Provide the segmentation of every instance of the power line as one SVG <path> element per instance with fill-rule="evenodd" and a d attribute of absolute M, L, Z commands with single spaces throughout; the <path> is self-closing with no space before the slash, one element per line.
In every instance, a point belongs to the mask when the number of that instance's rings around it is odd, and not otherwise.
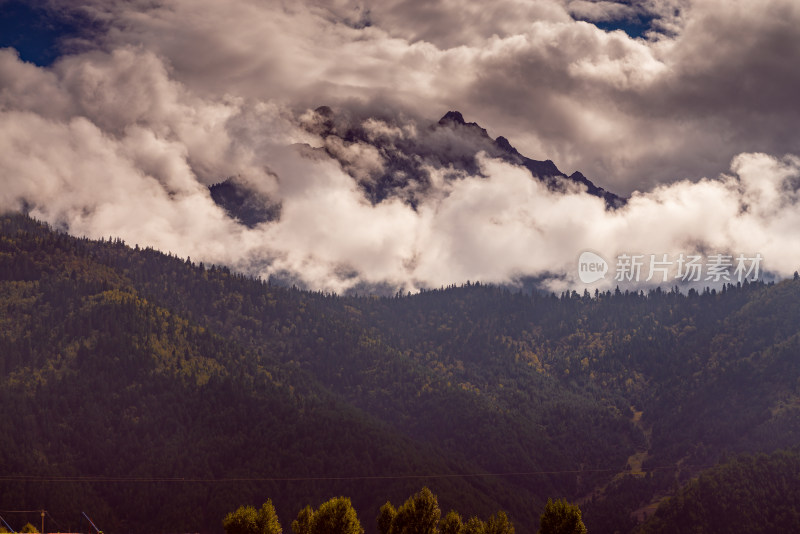
<path fill-rule="evenodd" d="M 546 470 L 534 471 L 480 473 L 428 474 L 386 475 L 340 476 L 300 476 L 278 477 L 240 477 L 218 478 L 192 477 L 120 477 L 98 476 L 52 476 L 10 475 L 0 476 L 0 481 L 29 482 L 78 483 L 235 483 L 258 482 L 290 482 L 400 480 L 502 477 L 509 477 L 588 474 L 593 473 L 620 473 L 619 469 L 606 469 Z M 659 466 L 639 470 L 636 474 L 678 469 L 677 465 Z M 714 464 L 703 465 L 681 466 L 701 469 L 713 467 Z"/>
<path fill-rule="evenodd" d="M 30 513 L 34 513 L 41 514 L 41 528 L 42 528 L 41 532 L 44 532 L 44 521 L 45 515 L 50 515 L 46 510 L 42 509 L 38 509 L 36 510 L 6 510 L 0 511 L 0 513 L 4 513 L 8 514 L 11 513 L 23 513 L 27 514 Z M 0 520 L 7 525 L 5 526 L 10 527 L 1 516 Z"/>

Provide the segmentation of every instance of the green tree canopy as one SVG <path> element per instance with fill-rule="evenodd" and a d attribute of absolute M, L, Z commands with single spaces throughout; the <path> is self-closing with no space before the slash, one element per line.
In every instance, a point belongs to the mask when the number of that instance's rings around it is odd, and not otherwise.
<path fill-rule="evenodd" d="M 441 521 L 439 527 L 441 534 L 462 534 L 463 524 L 461 516 L 456 511 L 450 510 Z"/>
<path fill-rule="evenodd" d="M 322 504 L 312 515 L 310 525 L 310 534 L 363 534 L 364 531 L 349 498 L 343 497 L 336 497 Z"/>
<path fill-rule="evenodd" d="M 226 534 L 257 534 L 258 530 L 257 522 L 258 514 L 254 506 L 241 506 L 234 512 L 227 514 L 223 520 L 223 527 Z"/>
<path fill-rule="evenodd" d="M 397 512 L 392 503 L 388 501 L 382 506 L 381 506 L 377 520 L 379 534 L 390 534 L 393 522 L 397 514 Z"/>
<path fill-rule="evenodd" d="M 30 523 L 26 523 L 23 527 L 19 532 L 22 533 L 38 533 L 39 531 L 35 526 Z"/>
<path fill-rule="evenodd" d="M 278 520 L 272 501 L 268 499 L 258 511 L 252 506 L 241 506 L 234 512 L 227 514 L 223 521 L 223 527 L 226 534 L 282 534 L 282 529 Z"/>
<path fill-rule="evenodd" d="M 577 505 L 573 505 L 562 499 L 555 501 L 548 499 L 544 512 L 541 516 L 539 534 L 587 534 L 587 530 L 583 522 L 580 509 Z"/>
<path fill-rule="evenodd" d="M 512 524 L 504 511 L 500 511 L 496 514 L 491 516 L 486 524 L 485 534 L 514 534 L 515 530 Z"/>
<path fill-rule="evenodd" d="M 425 486 L 421 491 L 411 497 L 397 510 L 397 514 L 392 525 L 392 534 L 438 534 L 438 525 L 441 513 L 436 496 Z"/>
<path fill-rule="evenodd" d="M 486 528 L 486 524 L 482 520 L 477 517 L 473 516 L 465 523 L 461 534 L 485 534 Z"/>
<path fill-rule="evenodd" d="M 271 499 L 268 499 L 262 506 L 257 515 L 257 525 L 259 534 L 282 534 L 282 528 L 280 524 L 274 507 Z"/>
<path fill-rule="evenodd" d="M 314 512 L 310 505 L 308 505 L 299 512 L 297 519 L 292 522 L 291 527 L 293 534 L 311 534 L 311 524 Z"/>

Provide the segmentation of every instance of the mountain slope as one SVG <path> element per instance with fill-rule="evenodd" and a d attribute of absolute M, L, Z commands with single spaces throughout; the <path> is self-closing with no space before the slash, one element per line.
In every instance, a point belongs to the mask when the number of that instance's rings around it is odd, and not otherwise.
<path fill-rule="evenodd" d="M 58 520 L 74 526 L 81 510 L 92 510 L 92 518 L 110 532 L 171 532 L 188 530 L 217 533 L 222 516 L 243 502 L 257 502 L 271 495 L 284 520 L 292 518 L 304 503 L 320 501 L 338 493 L 350 494 L 361 509 L 377 509 L 387 498 L 402 499 L 424 482 L 417 474 L 449 475 L 463 469 L 431 447 L 413 441 L 357 409 L 341 402 L 296 365 L 279 363 L 267 353 L 257 354 L 140 296 L 125 274 L 98 263 L 89 250 L 89 245 L 110 251 L 122 244 L 93 244 L 56 234 L 25 220 L 4 219 L 0 261 L 3 333 L 0 337 L 0 410 L 4 424 L 0 499 L 8 509 L 46 508 Z M 432 479 L 445 499 L 482 513 L 499 508 L 487 484 L 467 478 Z M 195 267 L 158 255 L 165 268 L 195 272 Z M 398 476 L 387 480 L 349 477 Z"/>
<path fill-rule="evenodd" d="M 756 532 L 797 532 L 800 527 L 800 456 L 796 449 L 767 455 L 745 456 L 725 463 L 703 473 L 697 479 L 692 481 L 676 495 L 661 505 L 654 515 L 638 532 L 642 534 L 676 534 L 700 532 L 711 534 L 748 534 Z"/>
<path fill-rule="evenodd" d="M 340 297 L 280 287 L 146 249 L 68 237 L 20 215 L 0 218 L 0 410 L 6 423 L 0 458 L 12 477 L 0 481 L 4 505 L 47 509 L 60 518 L 91 507 L 106 531 L 218 531 L 221 514 L 243 503 L 273 498 L 285 526 L 302 506 L 339 494 L 351 496 L 367 529 L 384 500 L 400 501 L 427 483 L 445 507 L 485 516 L 499 509 L 508 509 L 519 533 L 532 532 L 545 498 L 588 499 L 597 513 L 585 517 L 593 534 L 628 529 L 630 513 L 665 495 L 729 453 L 768 451 L 794 443 L 800 433 L 800 370 L 794 362 L 800 336 L 800 281 L 726 287 L 722 292 L 680 294 L 675 292 L 533 295 L 475 284 L 392 298 Z M 629 473 L 632 483 L 610 483 L 637 453 L 644 468 L 659 475 L 646 480 Z M 56 481 L 56 477 L 108 477 L 101 479 Z"/>

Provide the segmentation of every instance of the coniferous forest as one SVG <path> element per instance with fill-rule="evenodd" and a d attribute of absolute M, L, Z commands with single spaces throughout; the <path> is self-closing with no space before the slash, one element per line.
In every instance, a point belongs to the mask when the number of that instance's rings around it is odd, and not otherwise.
<path fill-rule="evenodd" d="M 516 533 L 536 533 L 548 500 L 578 504 L 589 533 L 776 532 L 800 529 L 800 352 L 800 280 L 744 284 L 685 294 L 668 287 L 646 293 L 615 292 L 553 295 L 472 283 L 391 297 L 339 296 L 286 287 L 116 240 L 93 241 L 68 236 L 20 214 L 0 218 L 0 497 L 4 511 L 47 510 L 48 531 L 91 532 L 82 510 L 106 533 L 223 532 L 223 520 L 241 507 L 269 502 L 285 533 L 294 521 L 350 505 L 366 532 L 383 532 L 379 518 L 399 511 L 410 496 L 435 495 L 443 533 L 449 510 L 480 531 L 512 524 Z M 37 513 L 1 514 L 15 529 L 40 520 Z"/>

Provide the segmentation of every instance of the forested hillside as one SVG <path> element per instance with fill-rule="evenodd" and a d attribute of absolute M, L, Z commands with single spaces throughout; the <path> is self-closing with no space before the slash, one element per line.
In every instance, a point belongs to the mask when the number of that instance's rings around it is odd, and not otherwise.
<path fill-rule="evenodd" d="M 63 530 L 79 527 L 80 511 L 88 511 L 105 532 L 220 532 L 222 516 L 241 505 L 271 498 L 285 526 L 307 504 L 315 506 L 336 495 L 350 496 L 368 532 L 375 532 L 378 508 L 388 500 L 399 502 L 425 484 L 438 495 L 442 508 L 483 517 L 505 509 L 519 533 L 535 532 L 546 499 L 563 497 L 584 503 L 586 524 L 592 534 L 634 529 L 631 513 L 665 496 L 728 453 L 770 451 L 795 444 L 800 433 L 800 281 L 751 285 L 685 296 L 673 290 L 638 294 L 616 293 L 548 295 L 473 284 L 390 298 L 342 297 L 287 288 L 112 240 L 98 242 L 66 236 L 24 216 L 0 218 L 0 441 L 0 501 L 5 509 L 47 509 Z"/>
<path fill-rule="evenodd" d="M 663 504 L 652 518 L 638 531 L 642 534 L 675 534 L 697 532 L 712 534 L 747 534 L 755 532 L 796 532 L 800 523 L 800 453 L 795 449 L 768 455 L 744 456 L 723 464 L 710 470 L 691 482 L 676 495 Z"/>

